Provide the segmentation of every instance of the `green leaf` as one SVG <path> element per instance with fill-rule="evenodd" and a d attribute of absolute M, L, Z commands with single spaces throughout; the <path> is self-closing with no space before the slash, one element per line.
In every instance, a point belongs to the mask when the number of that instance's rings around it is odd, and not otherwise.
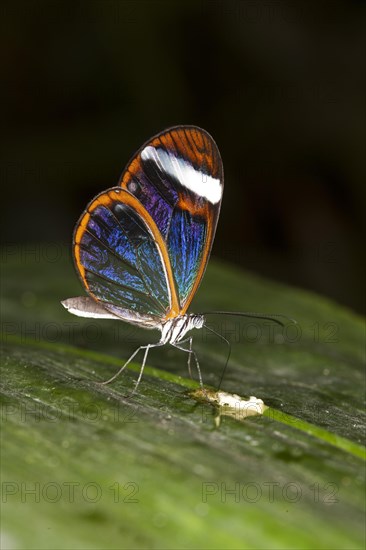
<path fill-rule="evenodd" d="M 82 294 L 69 254 L 57 245 L 3 250 L 1 411 L 2 415 L 2 548 L 279 548 L 316 548 L 323 549 L 364 548 L 364 425 L 364 323 L 360 317 L 320 296 L 274 283 L 212 261 L 191 311 L 227 310 L 283 313 L 297 319 L 298 325 L 288 324 L 283 328 L 266 321 L 213 316 L 208 319 L 209 326 L 231 340 L 232 354 L 221 385 L 223 391 L 262 399 L 268 408 L 262 415 L 246 418 L 222 416 L 217 424 L 218 409 L 207 400 L 197 399 L 199 384 L 187 376 L 187 355 L 168 347 L 152 350 L 138 391 L 130 398 L 140 366 L 141 356 L 112 384 L 106 387 L 98 383 L 113 375 L 140 344 L 157 341 L 158 332 L 138 330 L 123 323 L 82 319 L 71 316 L 62 307 L 59 300 Z M 205 384 L 216 389 L 226 360 L 227 347 L 206 329 L 192 333 Z"/>

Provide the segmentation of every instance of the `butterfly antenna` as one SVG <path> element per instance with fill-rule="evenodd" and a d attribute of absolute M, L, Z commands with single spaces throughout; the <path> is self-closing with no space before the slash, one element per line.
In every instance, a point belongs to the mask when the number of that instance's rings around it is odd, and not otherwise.
<path fill-rule="evenodd" d="M 225 315 L 246 317 L 270 320 L 280 325 L 280 326 L 284 326 L 286 324 L 280 320 L 282 318 L 294 324 L 298 324 L 296 320 L 283 314 L 271 314 L 248 312 L 239 312 L 217 311 L 212 312 L 203 313 L 204 316 L 211 315 Z"/>
<path fill-rule="evenodd" d="M 231 352 L 231 345 L 229 341 L 223 336 L 219 333 L 205 324 L 203 326 L 212 333 L 214 334 L 222 340 L 227 344 L 229 349 L 225 365 L 221 375 L 219 385 L 217 391 L 219 391 L 220 390 L 224 375 L 230 358 Z"/>
<path fill-rule="evenodd" d="M 296 320 L 283 314 L 269 314 L 249 312 L 238 312 L 218 311 L 210 312 L 200 314 L 204 316 L 211 315 L 225 315 L 245 317 L 262 319 L 269 320 L 273 321 L 281 326 L 285 326 L 285 323 L 280 319 L 282 318 L 294 324 L 298 324 Z M 203 326 L 208 330 L 220 338 L 221 340 L 225 341 L 229 348 L 227 359 L 219 382 L 218 391 L 220 390 L 224 375 L 230 358 L 231 352 L 231 345 L 229 341 L 223 336 L 219 333 L 205 324 Z"/>

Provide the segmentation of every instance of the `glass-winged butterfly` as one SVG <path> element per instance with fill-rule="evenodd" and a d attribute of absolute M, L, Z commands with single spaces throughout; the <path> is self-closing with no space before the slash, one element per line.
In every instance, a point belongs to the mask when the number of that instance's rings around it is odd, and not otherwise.
<path fill-rule="evenodd" d="M 142 348 L 145 352 L 136 388 L 140 382 L 149 350 L 154 347 L 170 344 L 188 353 L 188 365 L 190 371 L 190 358 L 194 356 L 201 385 L 202 381 L 198 360 L 192 348 L 192 337 L 183 338 L 191 329 L 204 327 L 206 314 L 189 314 L 187 311 L 203 277 L 211 251 L 222 200 L 224 183 L 223 165 L 217 145 L 206 131 L 195 126 L 176 126 L 159 133 L 144 144 L 132 158 L 122 175 L 118 185 L 101 193 L 90 202 L 77 223 L 73 239 L 73 253 L 76 269 L 89 296 L 66 299 L 61 303 L 69 312 L 82 317 L 122 320 L 141 327 L 161 330 L 160 342 L 139 347 L 116 374 L 105 383 L 111 382 L 132 360 Z M 260 314 L 220 312 L 236 315 L 264 317 Z"/>

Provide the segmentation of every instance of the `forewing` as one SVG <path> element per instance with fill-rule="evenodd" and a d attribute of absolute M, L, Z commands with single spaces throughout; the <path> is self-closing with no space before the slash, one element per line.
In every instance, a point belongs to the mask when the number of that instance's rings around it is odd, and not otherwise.
<path fill-rule="evenodd" d="M 120 180 L 120 187 L 134 195 L 154 220 L 168 251 L 168 261 L 171 266 L 174 280 L 169 282 L 171 294 L 176 294 L 179 314 L 185 313 L 202 279 L 210 253 L 215 233 L 223 192 L 223 168 L 219 151 L 212 137 L 202 129 L 192 126 L 179 126 L 170 129 L 156 136 L 144 144 L 128 165 Z M 173 304 L 165 318 L 174 317 L 177 313 L 176 308 Z"/>

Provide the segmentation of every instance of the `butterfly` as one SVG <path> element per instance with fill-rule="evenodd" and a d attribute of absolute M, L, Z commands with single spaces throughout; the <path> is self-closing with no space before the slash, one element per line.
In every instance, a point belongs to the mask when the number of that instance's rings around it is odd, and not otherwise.
<path fill-rule="evenodd" d="M 148 329 L 158 329 L 162 335 L 157 343 L 140 346 L 113 377 L 104 383 L 109 383 L 119 375 L 141 350 L 145 350 L 136 388 L 140 382 L 150 348 L 169 344 L 188 353 L 188 369 L 191 374 L 191 357 L 194 357 L 201 386 L 202 378 L 197 356 L 192 347 L 192 336 L 184 338 L 189 331 L 205 326 L 205 314 L 188 313 L 189 306 L 201 282 L 210 256 L 223 196 L 224 180 L 223 164 L 217 145 L 208 132 L 196 126 L 182 125 L 167 129 L 148 140 L 132 158 L 123 172 L 118 185 L 100 193 L 90 202 L 78 221 L 73 235 L 73 256 L 76 269 L 88 296 L 70 298 L 60 302 L 70 313 L 83 317 L 120 320 Z"/>

